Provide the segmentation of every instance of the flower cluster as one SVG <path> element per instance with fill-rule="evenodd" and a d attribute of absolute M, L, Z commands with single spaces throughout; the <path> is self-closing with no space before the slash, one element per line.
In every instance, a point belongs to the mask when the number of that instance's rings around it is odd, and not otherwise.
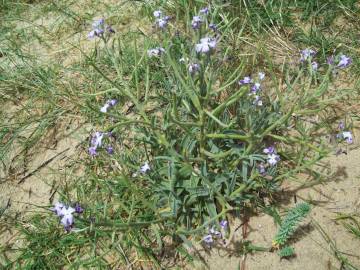
<path fill-rule="evenodd" d="M 117 100 L 116 99 L 112 99 L 110 100 L 109 100 L 105 103 L 103 107 L 101 107 L 100 111 L 104 113 L 106 113 L 108 109 L 116 105 L 117 104 Z"/>
<path fill-rule="evenodd" d="M 92 25 L 92 31 L 89 32 L 88 37 L 89 38 L 91 39 L 95 37 L 103 37 L 104 33 L 107 32 L 111 34 L 116 32 L 114 30 L 110 25 L 106 25 L 105 22 L 105 21 L 102 17 L 101 19 L 95 20 Z"/>
<path fill-rule="evenodd" d="M 200 8 L 199 15 L 193 16 L 193 18 L 191 24 L 192 28 L 195 29 L 199 29 L 202 23 L 205 21 L 206 17 L 206 16 L 209 12 L 209 8 L 208 7 L 204 7 L 206 8 L 201 9 Z"/>
<path fill-rule="evenodd" d="M 280 161 L 280 157 L 277 153 L 275 148 L 272 146 L 269 147 L 264 149 L 263 152 L 263 153 L 267 154 L 267 161 L 270 166 L 274 166 Z"/>
<path fill-rule="evenodd" d="M 262 106 L 263 104 L 259 94 L 261 90 L 261 86 L 260 82 L 265 79 L 265 73 L 261 72 L 258 73 L 258 78 L 255 83 L 250 76 L 247 76 L 245 77 L 237 83 L 241 86 L 245 85 L 249 85 L 250 87 L 250 91 L 249 96 L 253 96 L 254 99 L 253 104 L 257 106 Z"/>
<path fill-rule="evenodd" d="M 316 71 L 318 68 L 318 63 L 316 61 L 312 61 L 313 57 L 317 54 L 316 53 L 314 50 L 307 48 L 300 52 L 300 62 L 302 63 L 306 62 L 310 62 L 311 63 L 311 67 L 313 71 Z"/>
<path fill-rule="evenodd" d="M 310 60 L 311 62 L 311 60 L 316 53 L 314 50 L 307 48 L 305 49 L 300 52 L 301 58 L 300 57 L 300 62 L 304 62 Z"/>
<path fill-rule="evenodd" d="M 104 137 L 104 136 L 111 137 L 112 137 L 112 133 L 110 132 L 105 133 L 103 132 L 95 132 L 92 137 L 91 141 L 90 142 L 91 146 L 88 149 L 89 154 L 92 156 L 96 156 L 97 154 L 97 149 L 102 146 L 102 141 Z M 113 154 L 114 152 L 113 147 L 110 145 L 109 144 L 106 148 L 106 150 L 108 153 L 109 154 Z"/>
<path fill-rule="evenodd" d="M 74 208 L 66 205 L 60 202 L 56 202 L 58 203 L 55 203 L 54 207 L 50 209 L 52 211 L 59 217 L 61 218 L 60 223 L 64 226 L 65 230 L 69 232 L 73 228 L 74 222 L 74 218 L 73 214 L 75 213 L 80 214 L 83 212 L 83 208 L 77 203 L 75 204 Z"/>
<path fill-rule="evenodd" d="M 165 29 L 170 19 L 170 17 L 168 16 L 163 16 L 162 11 L 158 10 L 157 10 L 153 12 L 154 17 L 156 18 L 155 23 L 156 21 L 156 26 L 160 28 L 161 29 Z"/>
<path fill-rule="evenodd" d="M 208 53 L 215 48 L 217 44 L 217 40 L 214 38 L 208 36 L 201 38 L 199 43 L 195 45 L 195 49 L 197 53 L 207 54 Z M 200 10 L 198 15 L 194 16 L 192 20 L 192 26 L 194 29 L 198 29 L 205 19 L 207 14 L 209 13 L 209 8 L 207 7 Z M 152 13 L 156 19 L 156 24 L 159 28 L 164 29 L 167 25 L 170 18 L 169 16 L 164 16 L 161 10 L 157 10 Z M 161 47 L 156 48 L 148 49 L 147 53 L 149 57 L 158 57 L 164 53 L 165 53 L 165 49 Z M 200 66 L 196 63 L 192 63 L 189 67 L 189 72 L 193 74 L 194 73 L 199 70 Z M 216 31 L 216 25 L 212 24 L 210 28 Z"/>
<path fill-rule="evenodd" d="M 335 67 L 336 68 L 345 68 L 349 66 L 352 62 L 351 58 L 343 54 L 342 54 L 337 57 L 333 55 L 327 58 L 327 64 L 328 64 Z M 319 65 L 316 61 L 312 61 L 316 53 L 314 50 L 307 48 L 300 52 L 300 63 L 309 62 L 311 65 L 312 70 L 316 71 L 318 69 Z"/>
<path fill-rule="evenodd" d="M 204 236 L 202 240 L 208 245 L 211 245 L 214 241 L 214 239 L 223 239 L 228 226 L 228 222 L 225 220 L 223 220 L 219 222 L 221 230 L 220 231 L 216 230 L 216 229 L 215 225 L 208 229 L 208 234 Z"/>
<path fill-rule="evenodd" d="M 200 16 L 194 16 L 191 23 L 193 29 L 199 29 L 203 21 L 202 17 Z"/>
<path fill-rule="evenodd" d="M 186 58 L 183 57 L 179 59 L 179 63 L 182 63 L 187 65 L 188 70 L 191 75 L 193 75 L 198 72 L 200 71 L 201 67 L 199 63 L 193 62 L 189 62 L 189 60 L 186 56 Z"/>
<path fill-rule="evenodd" d="M 212 50 L 216 48 L 217 42 L 215 38 L 207 37 L 205 37 L 200 39 L 200 43 L 196 44 L 195 49 L 197 53 L 201 53 L 206 54 L 210 52 Z"/>

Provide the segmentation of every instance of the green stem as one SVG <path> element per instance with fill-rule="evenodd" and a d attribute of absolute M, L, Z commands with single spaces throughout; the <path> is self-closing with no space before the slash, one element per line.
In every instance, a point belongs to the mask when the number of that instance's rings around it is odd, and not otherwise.
<path fill-rule="evenodd" d="M 205 150 L 203 150 L 203 153 L 210 158 L 215 159 L 221 159 L 226 157 L 232 154 L 233 152 L 233 151 L 231 148 L 230 150 L 223 152 L 214 154 Z"/>
<path fill-rule="evenodd" d="M 224 109 L 236 102 L 248 91 L 248 89 L 244 87 L 245 88 L 241 89 L 234 94 L 230 97 L 224 102 L 222 103 L 210 113 L 215 116 L 216 116 L 221 113 Z"/>
<path fill-rule="evenodd" d="M 249 141 L 250 137 L 249 135 L 230 134 L 219 134 L 214 133 L 210 134 L 207 134 L 206 136 L 207 138 L 218 139 L 236 139 L 244 141 Z"/>
<path fill-rule="evenodd" d="M 260 136 L 261 140 L 263 138 L 271 132 L 272 130 L 281 125 L 288 120 L 291 116 L 295 108 L 294 107 L 290 109 L 288 113 L 283 116 L 278 120 L 275 122 L 263 132 Z"/>

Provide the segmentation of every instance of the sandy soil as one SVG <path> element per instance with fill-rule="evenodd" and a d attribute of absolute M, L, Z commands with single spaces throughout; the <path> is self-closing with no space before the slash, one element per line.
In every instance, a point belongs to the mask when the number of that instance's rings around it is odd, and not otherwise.
<path fill-rule="evenodd" d="M 15 215 L 18 217 L 25 216 L 40 207 L 51 205 L 58 196 L 57 191 L 59 186 L 70 180 L 73 174 L 78 173 L 73 171 L 73 167 L 69 166 L 79 151 L 79 146 L 87 137 L 89 133 L 88 126 L 83 125 L 80 128 L 74 129 L 67 133 L 60 136 L 61 138 L 53 148 L 49 148 L 45 146 L 39 146 L 35 154 L 31 155 L 24 174 L 7 175 L 1 178 L 0 187 L 0 209 L 6 209 L 6 214 Z M 8 243 L 8 241 L 13 241 L 16 236 L 10 228 L 1 228 L 1 232 L 0 245 Z M 19 166 L 17 169 L 23 170 Z"/>
<path fill-rule="evenodd" d="M 4 181 L 0 182 L 0 188 L 1 198 L 0 202 L 2 207 L 10 203 L 9 209 L 22 212 L 31 207 L 31 204 L 42 206 L 52 203 L 50 201 L 53 197 L 60 182 L 67 180 L 65 179 L 58 179 L 63 177 L 66 178 L 66 170 L 72 170 L 67 168 L 66 165 L 78 148 L 77 147 L 89 134 L 84 127 L 70 134 L 58 142 L 55 148 L 50 149 L 46 147 L 41 147 L 37 150 L 41 153 L 34 154 L 27 165 L 26 173 L 12 177 L 3 177 Z"/>

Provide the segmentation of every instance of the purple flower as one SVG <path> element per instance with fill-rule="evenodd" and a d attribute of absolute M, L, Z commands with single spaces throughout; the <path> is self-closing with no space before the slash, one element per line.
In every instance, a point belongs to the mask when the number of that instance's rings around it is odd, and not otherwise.
<path fill-rule="evenodd" d="M 147 53 L 150 58 L 153 57 L 157 57 L 164 53 L 165 53 L 165 49 L 164 49 L 160 47 L 156 47 L 158 48 L 149 49 L 147 52 Z"/>
<path fill-rule="evenodd" d="M 189 63 L 188 71 L 189 69 L 189 73 L 193 74 L 199 71 L 200 69 L 200 65 L 196 63 L 191 63 L 190 65 Z"/>
<path fill-rule="evenodd" d="M 81 214 L 82 212 L 83 214 L 84 209 L 81 207 L 79 203 L 76 203 L 75 206 L 75 213 Z"/>
<path fill-rule="evenodd" d="M 103 26 L 105 22 L 104 18 L 100 18 L 102 19 L 95 20 L 92 25 L 93 30 L 94 29 L 97 29 Z"/>
<path fill-rule="evenodd" d="M 255 94 L 253 104 L 257 106 L 262 106 L 263 104 L 262 100 L 261 100 L 260 96 L 256 95 Z"/>
<path fill-rule="evenodd" d="M 110 26 L 105 24 L 105 21 L 102 17 L 101 19 L 95 20 L 92 24 L 92 31 L 89 32 L 88 37 L 89 39 L 93 39 L 95 37 L 100 37 L 104 34 L 105 30 L 110 34 L 115 33 L 114 29 Z"/>
<path fill-rule="evenodd" d="M 303 62 L 313 57 L 316 53 L 314 50 L 310 49 L 307 48 L 307 49 L 302 50 L 301 53 L 301 57 L 300 61 Z"/>
<path fill-rule="evenodd" d="M 81 213 L 84 211 L 78 203 L 76 203 L 75 208 L 69 207 L 71 206 L 65 206 L 63 203 L 57 202 L 51 210 L 55 212 L 57 216 L 61 218 L 60 221 L 63 226 L 64 226 L 65 230 L 69 232 L 72 228 L 74 223 L 74 218 L 73 213 Z"/>
<path fill-rule="evenodd" d="M 213 243 L 213 239 L 211 234 L 206 235 L 204 238 L 203 236 L 203 241 L 207 244 L 209 245 Z"/>
<path fill-rule="evenodd" d="M 94 146 L 88 148 L 89 155 L 90 154 L 92 156 L 96 156 L 97 155 L 96 148 L 97 147 L 92 147 Z"/>
<path fill-rule="evenodd" d="M 92 156 L 93 156 L 97 155 L 97 151 L 96 153 L 97 148 L 102 146 L 102 141 L 105 135 L 106 136 L 109 138 L 115 138 L 114 134 L 110 131 L 111 132 L 96 132 L 92 135 L 91 142 L 90 141 L 91 146 L 88 149 L 89 154 Z M 117 100 L 113 99 L 107 101 L 106 105 L 111 106 L 115 105 L 117 102 Z M 112 146 L 108 146 L 107 145 L 106 150 L 109 154 L 113 154 L 114 152 Z"/>
<path fill-rule="evenodd" d="M 96 29 L 94 30 L 95 32 L 96 37 L 97 36 L 101 36 L 104 32 L 104 30 L 102 29 Z"/>
<path fill-rule="evenodd" d="M 345 124 L 344 121 L 340 121 L 338 127 L 339 130 L 343 130 L 345 128 Z"/>
<path fill-rule="evenodd" d="M 73 214 L 75 211 L 75 209 L 71 207 L 63 207 L 61 211 L 62 219 L 61 217 L 61 222 L 63 225 L 65 229 L 65 230 L 70 231 L 74 223 L 74 219 Z"/>
<path fill-rule="evenodd" d="M 94 38 L 95 37 L 100 37 L 104 33 L 105 25 L 105 21 L 102 17 L 101 19 L 95 20 L 92 25 L 93 30 L 89 32 L 88 37 L 90 39 Z"/>
<path fill-rule="evenodd" d="M 351 132 L 349 131 L 346 131 L 342 132 L 342 137 L 346 140 L 348 144 L 352 144 L 353 142 L 353 137 Z"/>
<path fill-rule="evenodd" d="M 311 63 L 312 70 L 315 71 L 318 69 L 318 63 L 314 61 L 314 62 Z"/>
<path fill-rule="evenodd" d="M 273 166 L 277 164 L 278 162 L 279 160 L 280 162 L 280 156 L 276 154 L 269 154 L 267 158 L 267 163 L 268 161 L 269 165 Z"/>
<path fill-rule="evenodd" d="M 342 68 L 344 68 L 348 66 L 352 63 L 352 59 L 348 57 L 345 55 L 341 55 L 340 58 L 340 60 L 337 66 L 337 67 Z"/>
<path fill-rule="evenodd" d="M 159 28 L 163 29 L 167 26 L 168 22 L 165 18 L 158 18 L 157 20 L 156 18 L 156 23 Z"/>
<path fill-rule="evenodd" d="M 209 12 L 209 8 L 207 7 L 200 9 L 199 13 L 202 14 L 207 15 Z"/>
<path fill-rule="evenodd" d="M 56 215 L 61 216 L 61 212 L 65 205 L 63 203 L 59 202 L 55 203 L 53 208 L 49 209 L 52 211 L 56 214 Z"/>
<path fill-rule="evenodd" d="M 96 34 L 95 30 L 93 30 L 88 33 L 88 37 L 89 39 L 93 39 L 96 35 Z"/>
<path fill-rule="evenodd" d="M 162 15 L 162 11 L 158 10 L 157 10 L 153 12 L 154 17 L 158 18 Z"/>
<path fill-rule="evenodd" d="M 108 146 L 106 149 L 107 153 L 111 155 L 114 154 L 114 150 L 112 146 Z"/>
<path fill-rule="evenodd" d="M 60 214 L 61 212 L 61 216 L 69 215 L 75 212 L 75 209 L 69 206 L 67 207 L 65 206 L 61 209 Z"/>
<path fill-rule="evenodd" d="M 280 160 L 280 156 L 276 154 L 276 151 L 274 147 L 272 146 L 269 147 L 264 149 L 263 151 L 266 155 L 267 153 L 267 161 L 269 165 L 273 166 L 277 164 Z"/>
<path fill-rule="evenodd" d="M 335 60 L 334 59 L 334 55 L 330 56 L 327 58 L 327 64 L 332 65 L 333 65 Z"/>
<path fill-rule="evenodd" d="M 262 163 L 258 166 L 258 170 L 261 175 L 265 175 L 266 174 L 266 170 L 264 164 Z"/>
<path fill-rule="evenodd" d="M 191 23 L 193 29 L 199 29 L 200 26 L 203 21 L 201 17 L 199 16 L 194 16 Z"/>
<path fill-rule="evenodd" d="M 216 40 L 213 38 L 206 37 L 201 39 L 200 38 L 200 43 L 196 44 L 195 49 L 197 53 L 206 53 L 210 52 L 210 50 L 215 48 L 217 44 Z"/>
<path fill-rule="evenodd" d="M 88 149 L 89 154 L 92 156 L 98 155 L 96 151 L 99 146 L 100 148 L 102 144 L 102 140 L 105 134 L 107 133 L 99 132 L 95 132 L 92 137 L 91 141 L 91 145 Z"/>
<path fill-rule="evenodd" d="M 117 100 L 116 99 L 112 99 L 110 100 L 109 100 L 105 103 L 103 107 L 101 107 L 100 111 L 104 113 L 106 113 L 108 109 L 116 105 L 117 104 Z"/>
<path fill-rule="evenodd" d="M 102 108 L 101 106 L 100 112 L 104 113 L 108 112 L 107 111 L 110 107 L 111 106 L 107 103 L 106 102 Z"/>
<path fill-rule="evenodd" d="M 276 151 L 274 147 L 273 146 L 269 146 L 269 147 L 264 149 L 263 152 L 263 153 L 267 154 L 271 154 L 276 153 Z"/>
<path fill-rule="evenodd" d="M 220 223 L 220 227 L 225 230 L 227 228 L 228 224 L 229 223 L 225 220 L 221 220 Z"/>
<path fill-rule="evenodd" d="M 209 26 L 209 28 L 215 32 L 218 30 L 217 25 L 213 23 L 210 23 Z"/>
<path fill-rule="evenodd" d="M 100 29 L 96 29 L 92 30 L 90 33 L 89 31 L 88 38 L 91 39 L 95 37 L 100 37 L 104 32 L 104 30 Z"/>
<path fill-rule="evenodd" d="M 115 99 L 110 99 L 112 100 L 108 100 L 108 102 L 111 106 L 115 106 L 116 105 L 118 101 Z"/>
<path fill-rule="evenodd" d="M 243 77 L 245 78 L 243 79 L 238 82 L 240 86 L 241 85 L 248 84 L 252 83 L 252 79 L 248 76 L 245 76 L 247 77 Z"/>
<path fill-rule="evenodd" d="M 114 34 L 115 32 L 115 30 L 111 27 L 113 26 L 108 25 L 106 28 L 106 29 L 109 33 Z"/>
<path fill-rule="evenodd" d="M 155 21 L 157 26 L 158 27 L 162 29 L 166 28 L 167 25 L 169 20 L 170 20 L 170 16 L 163 16 L 162 12 L 159 10 L 156 11 L 155 10 L 153 14 L 156 19 Z"/>
<path fill-rule="evenodd" d="M 255 83 L 251 88 L 251 92 L 254 93 L 255 93 L 260 90 L 261 90 L 261 86 L 260 83 Z"/>
<path fill-rule="evenodd" d="M 69 215 L 65 215 L 62 217 L 60 222 L 62 223 L 66 231 L 67 229 L 67 231 L 71 230 L 72 226 L 74 223 L 74 218 L 72 214 L 67 214 Z"/>
<path fill-rule="evenodd" d="M 214 226 L 213 226 L 209 229 L 209 233 L 212 235 L 215 235 L 217 237 L 221 237 L 222 236 L 221 232 L 216 230 Z"/>
<path fill-rule="evenodd" d="M 104 133 L 102 132 L 95 132 L 91 140 L 91 142 L 92 146 L 96 148 L 101 146 L 102 144 L 102 140 L 104 136 Z"/>
<path fill-rule="evenodd" d="M 140 168 L 140 172 L 144 174 L 151 169 L 148 163 L 149 162 L 145 162 Z"/>

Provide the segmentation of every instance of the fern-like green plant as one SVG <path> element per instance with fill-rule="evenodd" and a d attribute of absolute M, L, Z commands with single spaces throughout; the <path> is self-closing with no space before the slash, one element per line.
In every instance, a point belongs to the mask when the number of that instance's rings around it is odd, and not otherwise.
<path fill-rule="evenodd" d="M 295 251 L 293 247 L 287 246 L 283 247 L 280 251 L 279 249 L 278 255 L 282 258 L 287 258 L 292 256 L 295 255 Z"/>
<path fill-rule="evenodd" d="M 290 209 L 285 218 L 282 222 L 280 227 L 273 241 L 273 247 L 278 248 L 284 245 L 293 234 L 298 227 L 299 223 L 305 218 L 310 211 L 311 209 L 310 205 L 307 203 L 301 203 L 297 205 L 294 208 Z"/>

